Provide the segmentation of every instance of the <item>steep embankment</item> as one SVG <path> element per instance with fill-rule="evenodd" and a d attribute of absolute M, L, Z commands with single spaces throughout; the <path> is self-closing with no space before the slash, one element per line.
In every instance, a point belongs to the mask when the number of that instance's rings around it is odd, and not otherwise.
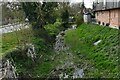
<path fill-rule="evenodd" d="M 81 64 L 88 64 L 86 65 L 90 67 L 88 68 L 86 68 L 85 75 L 87 77 L 118 77 L 118 45 L 118 30 L 93 24 L 85 24 L 85 23 L 81 25 L 81 26 L 74 30 L 70 30 L 66 32 L 65 38 L 65 42 L 69 45 L 74 54 L 76 54 L 79 58 L 79 62 L 80 60 Z M 97 42 L 98 44 L 94 43 Z"/>

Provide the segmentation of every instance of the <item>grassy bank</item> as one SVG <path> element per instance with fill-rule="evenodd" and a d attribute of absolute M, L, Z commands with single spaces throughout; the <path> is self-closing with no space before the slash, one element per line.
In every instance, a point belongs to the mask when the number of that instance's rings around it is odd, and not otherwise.
<path fill-rule="evenodd" d="M 43 38 L 38 37 L 34 37 L 33 34 L 32 30 L 29 28 L 27 29 L 23 29 L 19 31 L 9 32 L 11 33 L 6 33 L 2 34 L 2 39 L 1 37 L 2 41 L 1 40 L 2 47 L 1 45 L 2 52 L 0 53 L 0 57 L 4 58 L 2 57 L 6 56 L 4 57 L 9 57 L 10 60 L 11 58 L 14 62 L 17 70 L 17 72 L 20 76 L 27 77 L 31 77 L 27 74 L 31 74 L 32 77 L 37 77 L 37 75 L 41 76 L 45 76 L 48 72 L 49 73 L 52 68 L 52 66 L 51 62 L 47 62 L 50 60 L 48 58 L 51 58 L 48 56 L 53 55 L 54 55 L 54 51 L 53 53 L 52 50 L 49 49 L 47 44 L 46 44 L 45 40 L 41 39 Z M 37 56 L 36 62 L 33 62 L 31 59 L 24 55 L 25 54 L 24 51 L 15 50 L 16 47 L 19 46 L 24 45 L 26 43 L 33 43 L 35 45 Z M 40 59 L 41 54 L 42 56 Z M 48 61 L 46 60 L 48 59 Z M 29 76 L 26 76 L 27 75 Z"/>
<path fill-rule="evenodd" d="M 55 65 L 59 62 L 57 62 L 51 59 L 56 55 L 55 53 L 52 46 L 53 43 L 50 43 L 50 39 L 52 40 L 54 39 L 55 35 L 58 35 L 56 34 L 60 32 L 57 30 L 59 32 L 53 32 L 56 31 L 55 25 L 56 26 L 58 27 L 60 23 L 56 23 L 50 26 L 50 29 L 51 27 L 50 31 L 48 30 L 47 30 L 49 34 L 51 34 L 50 36 L 46 35 L 44 35 L 45 33 L 45 31 L 42 31 L 38 30 L 34 31 L 31 29 L 30 28 L 21 30 L 19 31 L 15 31 L 10 33 L 6 33 L 2 35 L 2 53 L 0 53 L 0 56 L 4 56 L 13 61 L 14 61 L 17 72 L 18 73 L 20 77 L 44 77 L 48 76 L 50 71 L 55 68 Z M 37 58 L 36 57 L 35 61 L 32 61 L 32 59 L 27 57 L 25 51 L 23 50 L 19 50 L 19 49 L 17 50 L 13 49 L 17 47 L 17 46 L 21 47 L 24 46 L 25 43 L 31 43 L 35 46 L 35 50 Z M 45 39 L 49 38 L 49 37 L 51 38 L 47 40 Z M 49 27 L 48 25 L 47 27 Z"/>
<path fill-rule="evenodd" d="M 105 27 L 93 24 L 86 24 L 84 23 L 75 30 L 70 30 L 66 32 L 65 38 L 65 42 L 69 45 L 71 49 L 74 54 L 78 55 L 82 62 L 84 62 L 84 60 L 88 60 L 89 65 L 92 65 L 91 68 L 94 67 L 94 69 L 90 71 L 89 69 L 84 73 L 86 73 L 86 77 L 109 77 L 113 78 L 114 77 L 118 77 L 118 56 L 118 30 Z M 99 44 L 95 46 L 94 43 L 99 40 L 102 40 Z"/>
<path fill-rule="evenodd" d="M 19 31 L 9 32 L 11 33 L 6 33 L 2 34 L 1 41 L 0 43 L 2 44 L 1 48 L 2 46 L 1 50 L 2 48 L 2 52 L 0 53 L 0 57 L 5 55 L 6 53 L 10 52 L 16 47 L 19 45 L 21 45 L 25 43 L 25 41 L 30 42 L 30 37 L 32 36 L 31 31 L 31 29 L 29 28 L 27 29 L 23 29 Z"/>
<path fill-rule="evenodd" d="M 32 30 L 30 29 L 26 29 L 22 30 L 9 33 L 2 34 L 2 42 L 1 40 L 2 46 L 1 45 L 2 49 L 2 53 L 0 53 L 0 57 L 4 57 L 3 56 L 7 57 L 12 60 L 13 60 L 18 74 L 20 74 L 18 75 L 26 78 L 27 77 L 35 77 L 35 78 L 39 76 L 39 77 L 43 77 L 48 76 L 51 70 L 55 68 L 55 65 L 58 63 L 55 61 L 51 60 L 54 55 L 56 55 L 54 51 L 53 49 L 52 51 L 52 46 L 42 38 L 38 36 L 39 37 L 35 37 L 33 34 Z M 34 51 L 36 51 L 36 55 L 37 57 L 35 62 L 31 60 L 31 59 L 24 55 L 27 54 L 24 51 L 18 50 L 13 49 L 18 46 L 24 45 L 24 43 L 30 43 L 34 44 L 36 50 Z"/>
<path fill-rule="evenodd" d="M 53 67 L 53 66 L 49 60 L 52 54 L 53 56 L 54 54 L 54 53 L 48 46 L 44 39 L 43 39 L 39 37 L 34 37 L 31 29 L 29 27 L 28 29 L 24 29 L 22 30 L 9 33 L 2 34 L 2 42 L 1 40 L 2 46 L 1 45 L 2 49 L 2 53 L 0 53 L 0 57 L 2 57 L 3 59 L 4 56 L 10 58 L 8 59 L 12 59 L 14 61 L 16 69 L 17 69 L 17 74 L 18 72 L 19 76 L 26 77 L 30 77 L 30 75 L 33 77 L 37 77 L 37 75 L 41 76 L 39 77 L 46 76 L 46 74 L 48 74 Z M 25 44 L 23 43 L 33 43 L 35 45 L 37 57 L 36 62 L 34 62 L 29 58 L 26 56 L 25 55 L 24 51 L 19 50 L 15 50 L 15 47 L 20 46 Z"/>

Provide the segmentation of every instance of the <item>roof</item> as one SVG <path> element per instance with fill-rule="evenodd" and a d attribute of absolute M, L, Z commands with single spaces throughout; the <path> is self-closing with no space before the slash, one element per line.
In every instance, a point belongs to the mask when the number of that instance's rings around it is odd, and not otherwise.
<path fill-rule="evenodd" d="M 116 9 L 120 8 L 120 0 L 118 1 L 111 0 L 111 2 L 105 1 L 107 2 L 104 2 L 100 1 L 102 2 L 97 2 L 93 3 L 93 7 L 94 11 L 109 10 L 112 9 Z"/>

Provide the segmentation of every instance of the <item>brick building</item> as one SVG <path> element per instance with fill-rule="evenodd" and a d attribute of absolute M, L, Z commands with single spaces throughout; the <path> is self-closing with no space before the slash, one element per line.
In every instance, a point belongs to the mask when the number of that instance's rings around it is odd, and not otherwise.
<path fill-rule="evenodd" d="M 116 28 L 120 28 L 120 0 L 112 0 L 110 1 L 112 2 L 107 2 L 111 0 L 100 0 L 101 1 L 97 0 L 96 1 L 93 6 L 95 13 L 96 20 L 99 24 L 104 25 L 105 25 Z"/>

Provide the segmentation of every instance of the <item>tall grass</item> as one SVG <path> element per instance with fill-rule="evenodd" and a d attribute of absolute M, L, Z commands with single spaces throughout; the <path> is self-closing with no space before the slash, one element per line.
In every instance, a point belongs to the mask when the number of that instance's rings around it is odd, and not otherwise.
<path fill-rule="evenodd" d="M 109 28 L 104 26 L 101 26 L 93 24 L 86 24 L 84 23 L 75 30 L 71 30 L 67 31 L 65 38 L 65 42 L 69 45 L 73 52 L 79 56 L 80 55 L 84 55 L 83 59 L 84 58 L 88 60 L 92 62 L 90 63 L 94 65 L 97 70 L 98 68 L 97 74 L 99 74 L 95 77 L 118 77 L 118 56 L 117 58 L 118 54 L 118 30 Z M 95 46 L 92 44 L 99 40 L 103 40 L 97 45 Z M 95 76 L 96 73 L 90 73 Z"/>

